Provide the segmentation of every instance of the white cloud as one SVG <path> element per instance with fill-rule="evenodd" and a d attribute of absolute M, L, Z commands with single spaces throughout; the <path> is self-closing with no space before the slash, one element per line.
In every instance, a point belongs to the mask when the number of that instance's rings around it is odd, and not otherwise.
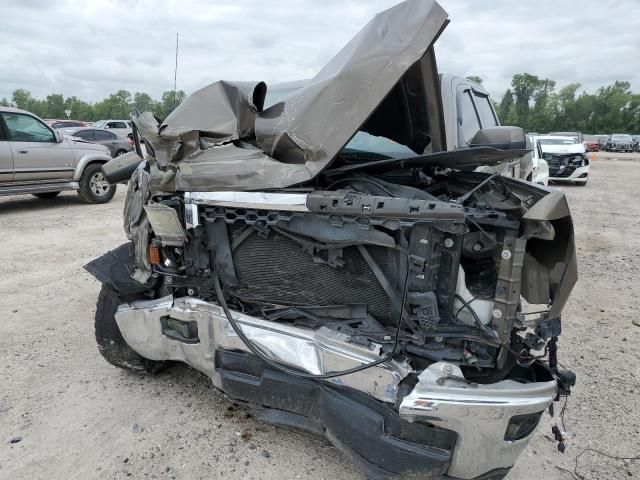
<path fill-rule="evenodd" d="M 54 92 L 96 101 L 119 89 L 146 92 L 157 98 L 173 86 L 175 33 L 180 32 L 178 87 L 189 92 L 218 79 L 282 81 L 310 77 L 377 12 L 395 4 L 395 0 L 326 0 L 319 2 L 312 0 L 268 2 L 257 0 L 208 2 L 204 0 L 170 1 L 68 1 L 24 0 L 3 5 L 0 20 L 0 97 L 10 98 L 13 89 L 26 88 L 39 98 Z M 481 76 L 490 92 L 498 98 L 508 86 L 512 75 L 523 71 L 556 80 L 559 86 L 579 81 L 588 92 L 617 80 L 629 80 L 637 91 L 640 87 L 640 28 L 632 22 L 638 7 L 633 0 L 605 2 L 593 0 L 577 3 L 567 0 L 544 0 L 537 2 L 514 2 L 510 0 L 441 0 L 452 20 L 436 46 L 440 69 L 449 73 Z"/>

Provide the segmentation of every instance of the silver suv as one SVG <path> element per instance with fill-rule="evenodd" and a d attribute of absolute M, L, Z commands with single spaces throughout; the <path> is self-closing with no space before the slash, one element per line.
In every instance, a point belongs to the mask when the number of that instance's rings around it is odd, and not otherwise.
<path fill-rule="evenodd" d="M 114 196 L 116 187 L 106 182 L 100 167 L 111 159 L 109 150 L 104 146 L 66 139 L 62 132 L 51 128 L 42 120 L 30 112 L 10 107 L 0 107 L 0 195 L 32 194 L 40 198 L 51 198 L 66 190 L 77 190 L 81 199 L 89 203 L 106 203 Z"/>

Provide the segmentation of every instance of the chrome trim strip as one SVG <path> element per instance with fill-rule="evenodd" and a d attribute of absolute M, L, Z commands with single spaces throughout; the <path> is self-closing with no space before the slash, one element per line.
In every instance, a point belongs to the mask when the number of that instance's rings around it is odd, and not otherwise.
<path fill-rule="evenodd" d="M 35 168 L 18 168 L 20 167 L 14 169 L 15 173 L 38 173 L 53 172 L 70 171 L 74 171 L 76 167 L 57 167 L 53 168 L 49 167 Z"/>
<path fill-rule="evenodd" d="M 258 192 L 184 192 L 185 203 L 226 206 L 237 208 L 251 208 L 267 210 L 280 210 L 306 212 L 309 211 L 306 205 L 307 194 L 272 193 Z"/>

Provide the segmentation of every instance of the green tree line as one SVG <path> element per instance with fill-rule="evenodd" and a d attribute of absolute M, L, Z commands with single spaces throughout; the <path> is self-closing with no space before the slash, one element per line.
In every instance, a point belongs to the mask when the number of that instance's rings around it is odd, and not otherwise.
<path fill-rule="evenodd" d="M 0 106 L 12 106 L 32 112 L 42 118 L 53 119 L 66 119 L 65 110 L 71 110 L 70 118 L 86 121 L 94 121 L 102 119 L 128 119 L 135 109 L 141 112 L 151 111 L 162 120 L 179 104 L 183 101 L 186 95 L 183 90 L 175 91 L 165 91 L 160 100 L 156 100 L 146 93 L 137 92 L 132 95 L 129 91 L 121 90 L 96 103 L 92 103 L 81 100 L 75 96 L 65 97 L 61 94 L 50 94 L 44 99 L 35 98 L 27 89 L 18 89 L 13 92 L 11 101 L 5 98 L 0 100 Z"/>
<path fill-rule="evenodd" d="M 624 133 L 640 134 L 640 95 L 631 92 L 629 81 L 616 81 L 610 85 L 601 87 L 594 93 L 580 92 L 580 83 L 571 83 L 556 91 L 556 81 L 527 73 L 519 73 L 512 77 L 511 86 L 494 105 L 503 125 L 515 125 L 523 127 L 527 132 L 578 131 L 597 134 Z M 156 100 L 146 93 L 137 92 L 132 95 L 129 91 L 120 90 L 95 103 L 83 101 L 74 96 L 65 98 L 62 94 L 52 94 L 43 99 L 34 98 L 28 90 L 18 89 L 13 92 L 11 101 L 4 98 L 0 101 L 0 105 L 17 107 L 30 111 L 43 118 L 65 118 L 64 110 L 70 109 L 72 118 L 87 121 L 112 118 L 128 118 L 132 111 L 151 111 L 163 120 L 186 96 L 184 91 L 165 91 L 160 99 Z M 470 80 L 482 83 L 482 78 L 471 75 Z"/>
<path fill-rule="evenodd" d="M 507 89 L 499 102 L 493 103 L 503 125 L 515 125 L 523 127 L 527 132 L 547 133 L 554 131 L 580 131 L 584 133 L 599 134 L 623 133 L 640 134 L 640 94 L 631 93 L 629 81 L 616 81 L 612 84 L 601 87 L 594 93 L 579 92 L 581 86 L 578 82 L 569 84 L 556 91 L 556 81 L 525 73 L 513 75 L 511 88 Z"/>

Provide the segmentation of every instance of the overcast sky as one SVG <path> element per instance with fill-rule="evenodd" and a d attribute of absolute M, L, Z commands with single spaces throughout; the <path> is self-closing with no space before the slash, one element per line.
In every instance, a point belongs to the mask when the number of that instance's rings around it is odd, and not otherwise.
<path fill-rule="evenodd" d="M 94 102 L 119 89 L 147 92 L 156 98 L 173 87 L 175 33 L 180 32 L 178 88 L 189 92 L 219 79 L 281 81 L 312 77 L 375 13 L 399 2 L 392 0 L 223 0 L 137 1 L 3 0 L 0 10 L 0 98 L 7 97 L 17 88 L 26 88 L 39 98 L 56 92 Z M 558 87 L 578 81 L 588 92 L 617 80 L 631 81 L 633 91 L 640 91 L 640 25 L 638 0 L 593 0 L 589 1 L 555 0 L 525 1 L 503 0 L 440 0 L 451 21 L 435 47 L 440 71 L 461 75 L 480 75 L 492 96 L 500 98 L 515 73 L 527 72 L 556 80 Z"/>

